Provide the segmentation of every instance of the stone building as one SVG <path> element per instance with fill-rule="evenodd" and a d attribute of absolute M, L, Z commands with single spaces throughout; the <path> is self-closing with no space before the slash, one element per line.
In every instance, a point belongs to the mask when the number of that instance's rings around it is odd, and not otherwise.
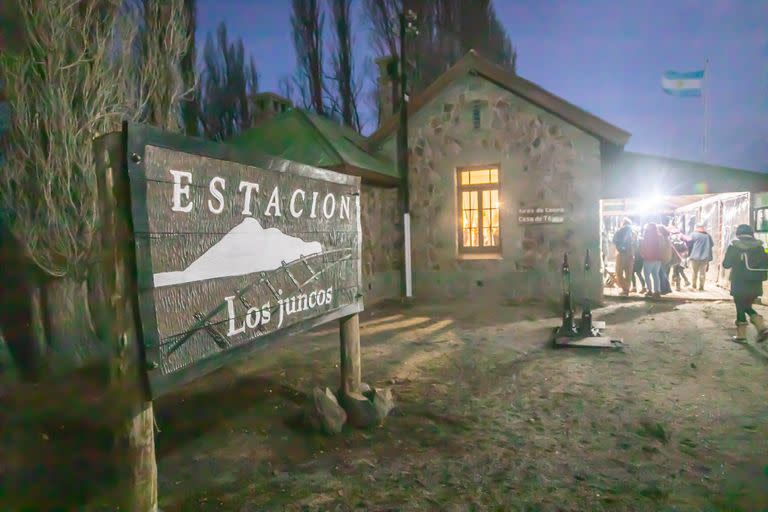
<path fill-rule="evenodd" d="M 602 299 L 600 201 L 622 189 L 628 175 L 638 176 L 645 163 L 623 153 L 630 134 L 479 56 L 472 50 L 409 103 L 409 185 L 411 224 L 413 294 L 417 298 L 454 298 L 469 300 L 481 294 L 501 301 L 528 298 L 559 299 L 561 295 L 561 266 L 564 253 L 570 256 L 575 298 Z M 247 148 L 362 177 L 363 270 L 367 304 L 382 298 L 399 296 L 402 255 L 402 212 L 396 187 L 404 181 L 395 168 L 398 115 L 384 115 L 376 131 L 368 138 L 326 119 L 296 110 L 281 115 L 246 133 L 235 142 Z M 381 59 L 379 80 L 380 104 L 385 113 L 390 107 L 395 89 L 388 79 L 389 61 Z M 699 172 L 724 190 L 730 186 L 726 174 L 713 175 L 703 166 L 683 177 L 694 187 Z M 751 191 L 768 190 L 768 178 L 750 172 L 746 179 Z M 594 267 L 586 274 L 582 266 L 588 250 Z"/>
<path fill-rule="evenodd" d="M 470 52 L 410 103 L 409 142 L 409 175 L 412 223 L 414 295 L 468 298 L 477 293 L 492 294 L 502 300 L 535 297 L 554 299 L 561 295 L 560 267 L 565 253 L 571 255 L 575 290 L 596 300 L 601 294 L 601 276 L 597 268 L 585 277 L 582 266 L 587 249 L 597 264 L 600 244 L 599 202 L 601 198 L 602 167 L 609 158 L 621 151 L 630 134 Z M 369 140 L 372 149 L 393 158 L 396 153 L 396 118 L 387 118 Z"/>
<path fill-rule="evenodd" d="M 277 116 L 290 110 L 293 108 L 291 100 L 270 92 L 261 92 L 251 96 L 250 103 L 253 110 L 254 125 L 261 124 L 270 120 Z"/>

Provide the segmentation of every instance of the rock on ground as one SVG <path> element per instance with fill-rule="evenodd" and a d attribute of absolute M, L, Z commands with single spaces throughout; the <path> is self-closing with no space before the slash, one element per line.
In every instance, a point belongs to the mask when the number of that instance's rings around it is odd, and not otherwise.
<path fill-rule="evenodd" d="M 314 429 L 323 431 L 327 434 L 332 435 L 340 433 L 347 419 L 347 415 L 345 411 L 339 404 L 334 394 L 327 387 L 324 391 L 319 388 L 313 389 L 312 401 L 307 412 L 308 419 L 310 424 Z"/>
<path fill-rule="evenodd" d="M 373 399 L 372 399 L 379 423 L 382 423 L 384 420 L 394 408 L 395 406 L 393 395 L 390 388 L 374 388 L 373 391 Z"/>
<path fill-rule="evenodd" d="M 341 395 L 341 403 L 347 414 L 350 425 L 359 428 L 368 428 L 377 425 L 379 422 L 377 412 L 373 402 L 361 394 L 352 392 L 353 393 L 345 393 Z"/>

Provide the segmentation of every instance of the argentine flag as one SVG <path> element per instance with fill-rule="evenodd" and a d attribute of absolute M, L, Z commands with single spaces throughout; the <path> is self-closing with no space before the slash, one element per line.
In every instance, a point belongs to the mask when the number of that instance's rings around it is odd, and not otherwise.
<path fill-rule="evenodd" d="M 690 72 L 682 72 L 668 71 L 663 74 L 662 79 L 662 86 L 665 92 L 673 96 L 686 97 L 697 97 L 702 95 L 702 87 L 704 75 L 704 70 Z"/>

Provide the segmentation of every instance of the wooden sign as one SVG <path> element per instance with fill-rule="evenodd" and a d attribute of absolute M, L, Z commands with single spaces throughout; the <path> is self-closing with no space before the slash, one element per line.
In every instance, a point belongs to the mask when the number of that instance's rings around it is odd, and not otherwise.
<path fill-rule="evenodd" d="M 565 208 L 559 207 L 537 207 L 533 208 L 518 208 L 518 222 L 521 224 L 560 224 L 564 222 L 564 218 Z"/>
<path fill-rule="evenodd" d="M 361 276 L 360 178 L 272 158 L 250 158 L 224 144 L 162 133 L 144 126 L 129 126 L 127 133 L 127 159 L 135 245 L 140 319 L 153 397 L 241 357 L 277 338 L 362 311 Z"/>

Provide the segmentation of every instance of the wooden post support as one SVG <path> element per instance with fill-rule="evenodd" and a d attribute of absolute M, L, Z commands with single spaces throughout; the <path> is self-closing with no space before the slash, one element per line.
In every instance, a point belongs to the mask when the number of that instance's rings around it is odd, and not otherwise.
<path fill-rule="evenodd" d="M 101 167 L 98 179 L 102 226 L 101 231 L 103 255 L 99 279 L 104 297 L 94 304 L 102 337 L 112 347 L 110 360 L 112 413 L 116 416 L 112 423 L 114 440 L 114 463 L 117 467 L 118 483 L 117 488 L 108 492 L 107 497 L 110 506 L 117 510 L 155 512 L 158 506 L 157 479 L 154 439 L 154 415 L 145 375 L 145 365 L 139 329 L 135 257 L 133 245 L 128 178 L 125 167 L 125 141 L 122 133 L 113 133 L 95 140 L 96 163 Z M 97 499 L 96 508 L 101 505 Z"/>
<path fill-rule="evenodd" d="M 361 393 L 361 360 L 360 347 L 359 314 L 354 314 L 340 319 L 340 356 L 341 390 L 344 394 L 357 393 Z"/>

